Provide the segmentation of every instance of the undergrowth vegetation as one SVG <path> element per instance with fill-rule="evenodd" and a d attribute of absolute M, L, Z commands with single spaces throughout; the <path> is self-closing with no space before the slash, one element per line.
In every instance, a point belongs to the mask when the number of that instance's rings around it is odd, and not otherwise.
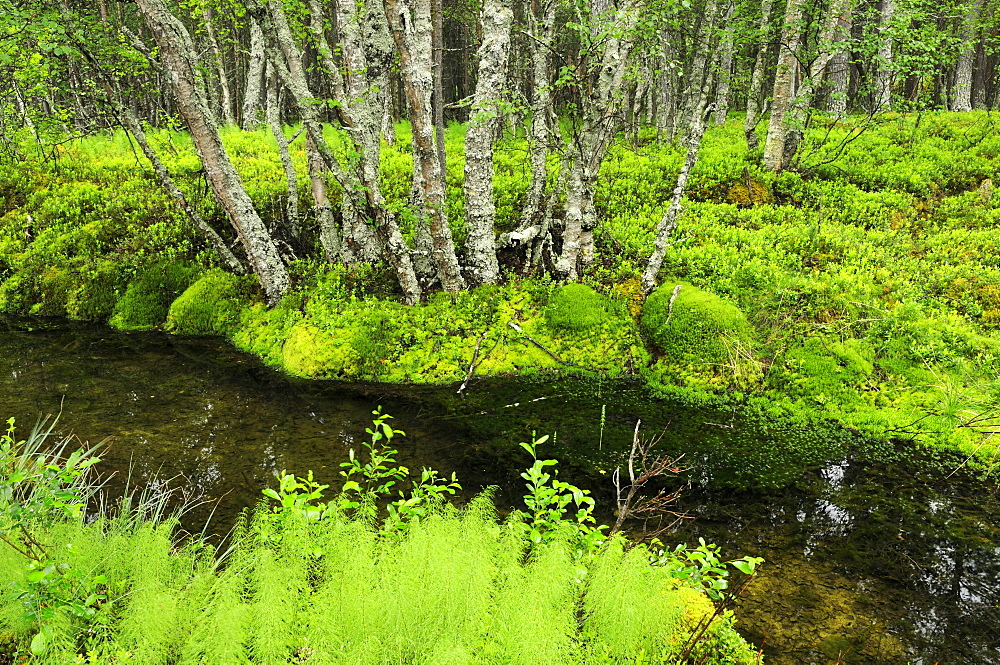
<path fill-rule="evenodd" d="M 672 549 L 631 543 L 594 525 L 589 493 L 559 480 L 554 461 L 535 456 L 545 437 L 523 445 L 535 461 L 521 476 L 527 481 L 526 509 L 499 519 L 489 489 L 459 509 L 446 500 L 459 486 L 426 468 L 407 490 L 408 470 L 395 464 L 393 439 L 403 433 L 391 427 L 388 416 L 376 410 L 368 441 L 342 464 L 343 485 L 330 501 L 323 498 L 328 486 L 283 472 L 252 514 L 243 514 L 223 551 L 217 551 L 199 537 L 180 537 L 177 513 L 166 510 L 167 496 L 148 494 L 84 520 L 87 469 L 99 461 L 91 451 L 73 451 L 68 439 L 50 453 L 51 428 L 33 431 L 26 441 L 16 441 L 12 421 L 0 444 L 0 580 L 11 591 L 0 597 L 0 649 L 18 662 L 60 665 L 71 663 L 130 664 L 315 663 L 592 664 L 685 662 L 715 664 L 759 663 L 758 655 L 735 633 L 732 613 L 712 603 L 726 587 L 727 565 L 751 575 L 761 560 L 749 557 L 724 564 L 711 544 Z"/>
<path fill-rule="evenodd" d="M 270 363 L 300 376 L 426 383 L 460 382 L 471 376 L 565 371 L 612 376 L 633 375 L 667 393 L 755 402 L 781 417 L 831 419 L 878 439 L 901 437 L 958 448 L 991 465 L 997 454 L 994 416 L 1000 391 L 1000 272 L 995 239 L 1000 203 L 993 186 L 1000 172 L 1000 133 L 989 113 L 885 114 L 860 136 L 850 121 L 813 124 L 795 172 L 769 173 L 745 150 L 739 118 L 708 132 L 689 186 L 685 212 L 660 272 L 662 286 L 644 310 L 639 277 L 682 160 L 679 152 L 646 131 L 613 147 L 598 184 L 597 259 L 578 286 L 522 277 L 511 264 L 505 284 L 456 295 L 432 294 L 421 307 L 401 307 L 387 271 L 378 266 L 333 267 L 293 261 L 295 289 L 277 308 L 267 309 L 248 281 L 223 275 L 200 239 L 142 170 L 122 135 L 92 137 L 59 148 L 57 163 L 28 162 L 0 168 L 0 311 L 106 320 L 125 328 L 160 327 L 186 334 L 221 334 Z M 283 224 L 285 188 L 273 141 L 267 132 L 229 130 L 224 137 L 258 207 L 273 228 Z M 171 171 L 210 224 L 225 232 L 225 219 L 206 194 L 198 162 L 186 136 L 164 131 L 153 135 Z M 514 230 L 527 187 L 524 141 L 510 136 L 497 149 L 497 230 Z M 405 209 L 412 169 L 405 126 L 399 127 L 400 141 L 384 149 L 383 172 L 390 206 Z M 465 236 L 461 184 L 463 127 L 448 131 L 448 212 L 458 243 Z M 137 284 L 187 268 L 205 270 L 166 311 L 162 293 Z M 648 313 L 682 284 L 669 325 Z M 292 144 L 303 195 L 308 189 L 301 137 Z M 186 277 L 169 282 L 171 294 L 186 286 Z M 406 234 L 413 234 L 411 216 L 400 216 Z"/>

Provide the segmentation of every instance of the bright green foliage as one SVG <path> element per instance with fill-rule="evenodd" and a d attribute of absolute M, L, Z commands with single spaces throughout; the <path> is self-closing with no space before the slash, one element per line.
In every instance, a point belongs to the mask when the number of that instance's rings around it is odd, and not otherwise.
<path fill-rule="evenodd" d="M 704 543 L 683 558 L 641 545 L 630 546 L 620 537 L 594 539 L 581 549 L 580 529 L 599 535 L 586 518 L 593 501 L 580 489 L 554 481 L 554 461 L 537 461 L 524 475 L 529 481 L 528 514 L 516 513 L 499 522 L 489 490 L 459 510 L 443 501 L 457 486 L 427 472 L 388 506 L 387 519 L 378 526 L 375 500 L 386 496 L 408 472 L 395 464 L 389 444 L 401 433 L 390 426 L 388 416 L 376 410 L 364 461 L 351 454 L 340 495 L 323 503 L 324 484 L 281 473 L 278 488 L 263 492 L 277 504 L 263 504 L 236 525 L 226 557 L 220 562 L 199 540 L 176 541 L 177 520 L 163 512 L 165 497 L 140 499 L 138 506 L 89 522 L 82 521 L 76 480 L 96 459 L 86 453 L 26 455 L 10 433 L 0 440 L 0 489 L 5 488 L 3 533 L 12 547 L 0 548 L 0 577 L 22 592 L 0 598 L 4 648 L 9 654 L 32 652 L 38 664 L 77 662 L 78 653 L 91 663 L 165 664 L 326 662 L 598 665 L 672 661 L 689 651 L 702 662 L 756 663 L 754 651 L 735 633 L 731 614 L 718 615 L 702 590 L 710 579 L 715 587 L 727 574 L 714 557 L 711 571 L 691 554 L 706 551 Z M 36 561 L 22 551 L 25 527 L 41 542 L 51 543 L 59 559 Z M 571 517 L 551 508 L 571 503 L 584 511 Z M 534 456 L 541 439 L 525 446 Z M 758 561 L 739 560 L 750 572 Z M 531 535 L 540 524 L 544 533 L 537 539 Z"/>
<path fill-rule="evenodd" d="M 129 285 L 127 289 L 115 306 L 109 322 L 112 326 L 125 330 L 146 330 L 156 328 L 164 324 L 171 303 L 187 289 L 198 275 L 197 267 L 179 264 L 156 264 L 140 273 Z"/>
<path fill-rule="evenodd" d="M 170 306 L 165 325 L 166 330 L 180 334 L 205 335 L 230 335 L 238 325 L 242 308 L 248 304 L 244 291 L 246 287 L 244 281 L 233 275 L 220 270 L 212 270 L 205 273 L 182 293 Z"/>
<path fill-rule="evenodd" d="M 995 227 L 1000 220 L 1000 139 L 987 113 L 885 114 L 838 155 L 837 146 L 863 121 L 815 119 L 802 147 L 799 172 L 766 173 L 743 145 L 741 119 L 708 131 L 688 188 L 685 211 L 664 260 L 662 275 L 718 295 L 747 314 L 755 342 L 720 350 L 720 340 L 682 351 L 683 360 L 654 362 L 649 350 L 660 342 L 641 338 L 636 324 L 642 300 L 637 283 L 682 160 L 680 151 L 647 133 L 612 146 L 596 185 L 596 262 L 584 276 L 585 287 L 509 277 L 506 284 L 452 296 L 430 293 L 425 305 L 401 308 L 390 271 L 381 266 L 348 269 L 304 262 L 292 266 L 296 290 L 272 311 L 237 295 L 224 325 L 201 328 L 229 335 L 238 346 L 298 376 L 428 383 L 461 382 L 467 376 L 589 371 L 601 375 L 639 374 L 658 389 L 720 394 L 737 388 L 804 422 L 832 418 L 878 438 L 903 435 L 959 447 L 988 461 L 997 449 L 985 419 L 1000 388 L 1000 351 L 993 336 L 1000 327 L 1000 268 L 996 261 Z M 104 319 L 125 287 L 153 265 L 185 263 L 211 269 L 217 259 L 146 173 L 120 132 L 59 146 L 59 169 L 38 160 L 0 165 L 0 311 Z M 270 132 L 227 130 L 223 136 L 264 220 L 276 226 L 284 215 L 284 182 Z M 179 185 L 219 233 L 230 234 L 224 215 L 203 192 L 199 161 L 186 134 L 156 130 L 149 134 Z M 524 140 L 511 135 L 497 145 L 495 190 L 499 231 L 517 226 L 527 186 Z M 382 150 L 384 193 L 410 241 L 417 217 L 409 202 L 412 162 L 406 125 L 398 127 L 399 142 Z M 449 127 L 446 207 L 457 242 L 464 236 L 462 127 Z M 308 180 L 301 138 L 290 149 L 299 171 L 302 210 L 308 209 Z M 864 377 L 846 370 L 839 345 L 854 349 L 873 367 Z M 331 127 L 327 137 L 338 150 L 347 144 Z M 558 154 L 550 162 L 550 186 L 557 180 Z"/>

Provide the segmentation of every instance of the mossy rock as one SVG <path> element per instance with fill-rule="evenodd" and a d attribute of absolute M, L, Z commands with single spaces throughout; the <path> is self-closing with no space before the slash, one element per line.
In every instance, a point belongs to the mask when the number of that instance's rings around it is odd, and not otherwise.
<path fill-rule="evenodd" d="M 170 306 L 164 328 L 176 334 L 229 336 L 239 324 L 241 310 L 250 304 L 246 294 L 245 281 L 230 273 L 215 269 L 205 273 L 182 293 Z"/>
<path fill-rule="evenodd" d="M 610 301 L 587 285 L 576 283 L 563 286 L 553 292 L 548 305 L 543 311 L 546 324 L 552 331 L 560 333 L 579 334 L 586 333 L 610 319 Z"/>
<path fill-rule="evenodd" d="M 73 319 L 93 321 L 102 321 L 111 316 L 125 289 L 128 269 L 121 264 L 111 260 L 99 260 L 96 264 L 82 272 L 82 284 L 69 294 L 66 307 L 67 315 Z"/>
<path fill-rule="evenodd" d="M 735 355 L 744 353 L 753 347 L 754 335 L 744 313 L 736 306 L 715 295 L 686 283 L 666 282 L 648 297 L 642 309 L 641 328 L 646 338 L 668 362 L 686 365 L 693 364 L 730 365 Z M 671 308 L 670 301 L 678 285 L 677 295 Z"/>
<path fill-rule="evenodd" d="M 282 349 L 281 364 L 289 373 L 299 376 L 314 378 L 331 378 L 356 374 L 358 359 L 350 334 L 340 335 L 325 331 L 307 320 L 303 320 L 295 324 L 289 332 Z"/>
<path fill-rule="evenodd" d="M 109 322 L 112 326 L 124 330 L 147 330 L 162 326 L 166 320 L 171 303 L 181 295 L 197 277 L 199 268 L 180 264 L 157 264 L 140 273 L 134 281 L 130 283 L 125 293 L 115 306 Z"/>
<path fill-rule="evenodd" d="M 742 181 L 734 184 L 728 189 L 726 197 L 726 202 L 743 207 L 751 207 L 774 203 L 774 197 L 766 185 L 762 182 L 752 178 L 747 181 Z"/>

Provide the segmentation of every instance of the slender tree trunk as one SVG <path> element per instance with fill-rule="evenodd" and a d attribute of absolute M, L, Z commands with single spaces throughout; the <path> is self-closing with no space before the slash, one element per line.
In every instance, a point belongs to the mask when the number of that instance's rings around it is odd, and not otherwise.
<path fill-rule="evenodd" d="M 609 23 L 615 27 L 603 40 L 603 48 L 598 61 L 591 66 L 589 89 L 580 96 L 583 109 L 581 126 L 568 149 L 562 168 L 569 168 L 562 248 L 554 266 L 555 276 L 572 281 L 578 280 L 580 268 L 585 267 L 593 258 L 593 231 L 597 222 L 594 201 L 595 186 L 608 146 L 618 128 L 618 114 L 625 75 L 633 42 L 629 38 L 629 33 L 637 18 L 637 9 L 635 3 L 627 2 L 610 16 L 598 13 L 590 24 L 596 32 L 598 20 L 602 31 Z"/>
<path fill-rule="evenodd" d="M 874 105 L 876 111 L 889 111 L 891 107 L 891 93 L 893 74 L 893 58 L 891 26 L 895 12 L 895 0 L 881 0 L 880 7 L 879 27 L 881 34 L 877 63 L 878 68 L 875 88 Z"/>
<path fill-rule="evenodd" d="M 433 89 L 431 0 L 385 0 L 386 15 L 399 57 L 401 74 L 406 94 L 412 133 L 414 158 L 420 166 L 424 213 L 428 220 L 433 243 L 434 261 L 442 288 L 448 292 L 455 292 L 465 287 L 456 255 L 451 232 L 445 212 L 445 174 L 441 164 L 431 102 Z"/>
<path fill-rule="evenodd" d="M 233 114 L 233 106 L 228 77 L 222 55 L 213 25 L 213 11 L 210 7 L 204 6 L 203 15 L 207 35 L 218 74 L 221 91 L 221 98 L 220 103 L 225 124 L 232 125 L 236 124 Z"/>
<path fill-rule="evenodd" d="M 772 96 L 771 112 L 763 156 L 765 169 L 779 171 L 783 166 L 784 143 L 790 127 L 791 118 L 789 113 L 794 94 L 794 75 L 797 62 L 796 58 L 800 42 L 803 0 L 788 0 L 786 10 Z"/>
<path fill-rule="evenodd" d="M 307 134 L 306 139 L 306 149 L 308 164 L 312 197 L 314 202 L 314 212 L 319 229 L 319 240 L 327 263 L 335 264 L 343 261 L 343 245 L 328 195 L 324 173 L 327 172 L 322 157 Z"/>
<path fill-rule="evenodd" d="M 431 0 L 432 24 L 432 48 L 433 90 L 432 98 L 433 112 L 433 119 L 435 130 L 438 156 L 441 172 L 446 175 L 446 153 L 445 138 L 443 78 L 444 69 L 443 64 L 444 39 L 443 28 L 443 5 L 442 0 Z"/>
<path fill-rule="evenodd" d="M 156 177 L 162 189 L 168 193 L 180 210 L 182 210 L 217 253 L 227 269 L 237 274 L 245 274 L 245 268 L 214 229 L 207 223 L 190 203 L 171 177 L 168 170 L 150 144 L 139 120 L 125 105 L 118 101 L 113 92 L 109 94 L 123 123 L 140 147 L 143 153 L 150 162 Z"/>
<path fill-rule="evenodd" d="M 701 118 L 697 118 L 691 130 L 685 138 L 686 156 L 685 161 L 678 175 L 669 206 L 658 224 L 654 248 L 641 279 L 641 286 L 645 294 L 649 294 L 655 287 L 657 276 L 664 260 L 669 238 L 678 225 L 679 218 L 683 210 L 681 202 L 690 174 L 697 163 L 701 143 L 705 129 L 705 121 Z"/>
<path fill-rule="evenodd" d="M 976 27 L 982 0 L 973 0 L 963 18 L 961 34 L 961 50 L 956 67 L 954 90 L 951 108 L 952 112 L 964 112 L 972 110 L 972 88 L 973 68 L 976 52 Z"/>
<path fill-rule="evenodd" d="M 720 125 L 725 125 L 729 108 L 729 98 L 732 73 L 734 46 L 734 35 L 729 25 L 735 8 L 735 2 L 730 2 L 725 14 L 722 27 L 724 31 L 720 48 L 720 54 L 719 79 L 716 93 L 715 112 L 715 124 Z"/>
<path fill-rule="evenodd" d="M 203 164 L 207 179 L 219 204 L 226 212 L 246 250 L 247 255 L 270 303 L 275 305 L 289 288 L 289 276 L 272 239 L 245 189 L 222 144 L 217 125 L 208 106 L 206 92 L 198 74 L 198 60 L 191 37 L 181 22 L 171 14 L 162 0 L 137 0 L 138 8 L 157 43 L 162 62 L 171 75 L 170 84 L 178 111 L 185 120 L 194 144 Z"/>
<path fill-rule="evenodd" d="M 326 141 L 318 117 L 318 105 L 309 87 L 301 49 L 295 40 L 280 0 L 268 0 L 266 6 L 259 2 L 249 2 L 259 21 L 265 20 L 282 53 L 273 52 L 270 57 L 273 65 L 294 97 L 308 137 L 325 164 L 342 188 L 344 197 L 364 212 L 364 219 L 372 220 L 385 258 L 394 268 L 407 304 L 419 303 L 421 292 L 406 245 L 394 216 L 387 211 L 381 193 L 377 164 L 380 114 L 365 104 L 366 97 L 348 96 L 342 71 L 332 60 L 332 51 L 323 33 L 325 22 L 321 7 L 316 0 L 310 2 L 310 27 L 316 40 L 321 63 L 329 76 L 334 96 L 339 102 L 337 110 L 354 143 L 359 156 L 352 171 L 347 171 L 340 165 Z M 342 44 L 344 56 L 363 54 L 359 45 L 360 20 L 349 20 L 339 23 L 345 34 Z M 369 71 L 373 77 L 385 63 L 370 61 L 345 66 L 349 76 L 353 71 L 361 78 Z M 377 48 L 378 23 L 365 19 L 365 26 L 375 26 L 371 36 L 372 48 Z M 360 19 L 358 4 L 348 0 L 352 19 Z M 364 137 L 375 135 L 374 146 Z M 362 78 L 355 80 L 360 87 Z"/>
<path fill-rule="evenodd" d="M 763 0 L 757 38 L 758 46 L 753 67 L 747 99 L 747 104 L 744 128 L 745 137 L 750 151 L 756 150 L 759 144 L 756 128 L 762 114 L 765 77 L 768 59 L 770 24 L 771 16 L 774 0 Z"/>
<path fill-rule="evenodd" d="M 493 147 L 500 127 L 501 111 L 497 102 L 503 98 L 506 86 L 511 27 L 513 19 L 512 0 L 485 0 L 480 16 L 483 39 L 479 52 L 478 80 L 465 138 L 465 174 L 464 189 L 466 217 L 468 232 L 465 248 L 466 267 L 471 281 L 480 284 L 494 284 L 499 278 L 494 225 L 495 209 L 493 190 L 494 163 Z"/>
<path fill-rule="evenodd" d="M 551 104 L 551 91 L 549 74 L 551 46 L 553 42 L 556 4 L 555 0 L 534 0 L 528 10 L 528 43 L 530 56 L 531 98 L 531 122 L 529 148 L 529 159 L 531 170 L 531 180 L 521 218 L 520 228 L 524 229 L 537 224 L 544 212 L 544 196 L 548 178 L 547 162 L 552 130 L 549 125 L 549 116 Z M 553 130 L 558 133 L 558 125 Z"/>
<path fill-rule="evenodd" d="M 849 49 L 845 46 L 838 49 L 830 59 L 827 69 L 827 80 L 829 84 L 829 91 L 827 99 L 827 111 L 838 116 L 846 115 L 848 108 L 849 56 Z M 843 42 L 850 37 L 852 30 L 852 22 L 849 15 L 839 21 L 835 39 L 839 42 Z"/>
<path fill-rule="evenodd" d="M 264 38 L 263 33 L 257 21 L 251 18 L 250 23 L 250 33 L 251 37 L 249 55 L 249 61 L 242 108 L 242 129 L 249 131 L 255 129 L 259 123 L 259 114 L 262 109 L 262 84 L 265 60 Z"/>
<path fill-rule="evenodd" d="M 299 237 L 299 216 L 298 203 L 299 197 L 297 173 L 289 149 L 289 144 L 277 111 L 279 104 L 279 88 L 276 75 L 268 79 L 268 98 L 274 101 L 267 104 L 267 121 L 275 139 L 280 159 L 286 179 L 287 198 L 286 205 L 286 222 L 291 236 L 295 238 Z"/>

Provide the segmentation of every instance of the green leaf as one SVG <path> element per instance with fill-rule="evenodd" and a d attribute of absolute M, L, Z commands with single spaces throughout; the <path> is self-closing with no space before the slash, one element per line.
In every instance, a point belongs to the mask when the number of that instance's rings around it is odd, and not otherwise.
<path fill-rule="evenodd" d="M 33 655 L 40 656 L 44 654 L 48 645 L 48 641 L 45 635 L 41 631 L 32 638 L 29 649 Z"/>

